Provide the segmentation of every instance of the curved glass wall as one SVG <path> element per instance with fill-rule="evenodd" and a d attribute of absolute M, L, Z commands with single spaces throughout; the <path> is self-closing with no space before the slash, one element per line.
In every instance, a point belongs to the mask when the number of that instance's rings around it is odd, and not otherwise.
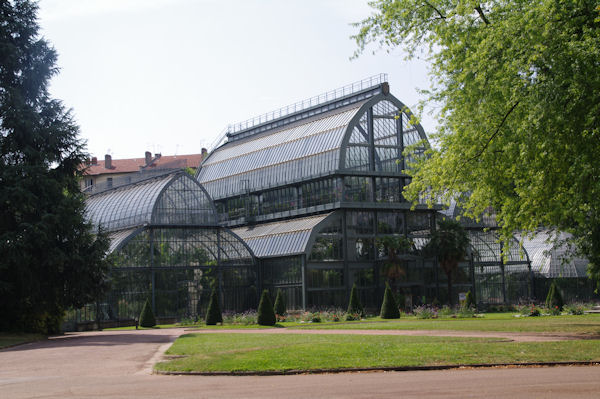
<path fill-rule="evenodd" d="M 86 215 L 98 226 L 108 230 L 111 238 L 110 255 L 113 265 L 110 273 L 111 287 L 105 302 L 99 307 L 102 319 L 111 320 L 132 320 L 137 318 L 146 299 L 150 299 L 157 317 L 175 319 L 204 317 L 213 285 L 221 295 L 221 309 L 239 311 L 257 307 L 259 282 L 253 253 L 240 238 L 229 230 L 218 225 L 216 209 L 207 193 L 197 181 L 183 172 L 167 174 L 92 195 L 86 201 Z"/>

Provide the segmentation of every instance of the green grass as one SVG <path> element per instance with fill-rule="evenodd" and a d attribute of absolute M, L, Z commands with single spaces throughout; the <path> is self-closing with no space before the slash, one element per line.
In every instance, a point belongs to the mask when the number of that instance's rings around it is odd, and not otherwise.
<path fill-rule="evenodd" d="M 22 344 L 35 341 L 41 340 L 47 338 L 44 336 L 39 334 L 23 333 L 14 333 L 0 332 L 0 349 L 3 348 Z"/>
<path fill-rule="evenodd" d="M 420 319 L 404 316 L 400 319 L 387 321 L 376 319 L 359 322 L 333 323 L 317 323 L 305 324 L 301 328 L 316 329 L 362 329 L 403 330 L 442 330 L 475 331 L 522 332 L 574 333 L 593 335 L 600 335 L 600 314 L 593 314 L 577 316 L 549 316 L 516 318 L 514 314 L 502 313 L 486 314 L 481 318 L 455 319 Z"/>
<path fill-rule="evenodd" d="M 155 369 L 166 371 L 273 371 L 345 368 L 358 367 L 389 367 L 464 364 L 554 361 L 594 361 L 600 359 L 600 346 L 597 340 L 584 340 L 553 342 L 531 342 L 517 343 L 499 339 L 479 338 L 403 336 L 329 335 L 298 335 L 258 334 L 189 334 L 181 336 L 168 351 L 167 355 L 186 356 L 157 364 Z"/>

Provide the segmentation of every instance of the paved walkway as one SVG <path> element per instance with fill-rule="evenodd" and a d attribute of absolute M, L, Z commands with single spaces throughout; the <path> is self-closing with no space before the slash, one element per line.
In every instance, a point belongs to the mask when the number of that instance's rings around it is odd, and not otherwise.
<path fill-rule="evenodd" d="M 185 332 L 184 328 L 163 330 L 115 331 L 76 333 L 0 351 L 0 398 L 181 398 L 347 398 L 428 397 L 441 398 L 496 397 L 527 398 L 536 397 L 581 398 L 597 397 L 600 387 L 600 367 L 500 368 L 405 372 L 379 372 L 309 375 L 256 377 L 250 376 L 234 377 L 163 376 L 150 374 L 152 365 L 176 337 Z M 263 332 L 272 330 L 257 330 L 252 332 Z M 313 333 L 324 333 L 320 330 Z"/>

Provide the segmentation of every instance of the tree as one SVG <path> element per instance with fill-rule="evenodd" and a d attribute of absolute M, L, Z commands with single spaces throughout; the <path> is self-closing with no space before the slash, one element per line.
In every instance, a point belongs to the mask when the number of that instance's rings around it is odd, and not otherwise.
<path fill-rule="evenodd" d="M 600 280 L 600 170 L 597 156 L 600 152 L 600 8 L 597 0 L 560 1 L 552 0 L 495 0 L 483 3 L 439 0 L 377 0 L 371 3 L 376 13 L 356 25 L 361 29 L 355 37 L 361 52 L 369 43 L 376 42 L 382 47 L 403 47 L 410 58 L 423 53 L 430 63 L 433 90 L 426 93 L 430 102 L 440 105 L 438 132 L 432 136 L 435 144 L 426 158 L 417 160 L 408 167 L 413 178 L 404 195 L 413 202 L 423 194 L 429 203 L 456 200 L 469 216 L 477 218 L 493 209 L 505 244 L 516 230 L 532 232 L 541 226 L 570 232 L 579 252 L 590 260 L 590 276 Z"/>
<path fill-rule="evenodd" d="M 223 321 L 221 310 L 219 304 L 219 300 L 217 291 L 216 286 L 213 286 L 210 302 L 209 303 L 205 321 L 207 325 L 215 325 L 218 323 L 222 323 Z"/>
<path fill-rule="evenodd" d="M 259 325 L 272 326 L 276 325 L 276 318 L 271 299 L 270 298 L 268 290 L 265 289 L 262 294 L 260 300 L 258 308 L 257 322 Z"/>
<path fill-rule="evenodd" d="M 36 17 L 37 5 L 28 0 L 0 1 L 0 263 L 0 330 L 15 329 L 50 333 L 59 331 L 64 311 L 69 307 L 79 307 L 96 300 L 106 290 L 108 261 L 105 257 L 109 240 L 103 232 L 95 236 L 92 226 L 84 219 L 84 198 L 79 189 L 80 167 L 86 158 L 84 144 L 78 137 L 78 129 L 70 114 L 58 100 L 50 98 L 47 88 L 50 78 L 57 73 L 56 53 L 46 41 L 39 37 Z"/>
<path fill-rule="evenodd" d="M 432 232 L 430 240 L 424 248 L 424 253 L 432 256 L 436 256 L 440 266 L 447 276 L 448 298 L 449 305 L 453 305 L 452 286 L 452 273 L 458 269 L 458 263 L 464 259 L 468 253 L 469 243 L 468 235 L 459 222 L 452 219 L 444 219 L 439 221 L 437 229 Z"/>
<path fill-rule="evenodd" d="M 284 316 L 287 310 L 286 309 L 285 299 L 281 289 L 278 289 L 274 307 L 275 314 L 280 316 Z"/>
<path fill-rule="evenodd" d="M 382 306 L 381 305 L 380 317 L 383 319 L 395 319 L 400 318 L 400 312 L 396 300 L 388 283 L 386 281 L 386 286 Z"/>
<path fill-rule="evenodd" d="M 147 299 L 143 306 L 142 310 L 139 317 L 139 324 L 141 327 L 150 328 L 156 326 L 156 321 L 149 298 Z"/>

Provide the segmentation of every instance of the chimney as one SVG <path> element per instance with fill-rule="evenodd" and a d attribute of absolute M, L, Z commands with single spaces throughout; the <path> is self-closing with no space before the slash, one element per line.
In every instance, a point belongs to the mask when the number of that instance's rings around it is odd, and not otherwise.
<path fill-rule="evenodd" d="M 150 151 L 146 151 L 145 154 L 145 166 L 147 166 L 151 163 L 152 159 L 152 155 Z"/>
<path fill-rule="evenodd" d="M 203 160 L 207 157 L 208 153 L 207 149 L 206 148 L 202 148 L 201 151 L 201 155 L 202 155 L 201 159 Z"/>
<path fill-rule="evenodd" d="M 97 159 L 97 157 L 92 157 L 91 163 L 92 165 L 96 165 L 98 164 Z"/>
<path fill-rule="evenodd" d="M 112 159 L 111 155 L 107 154 L 105 156 L 105 169 L 112 169 Z"/>

